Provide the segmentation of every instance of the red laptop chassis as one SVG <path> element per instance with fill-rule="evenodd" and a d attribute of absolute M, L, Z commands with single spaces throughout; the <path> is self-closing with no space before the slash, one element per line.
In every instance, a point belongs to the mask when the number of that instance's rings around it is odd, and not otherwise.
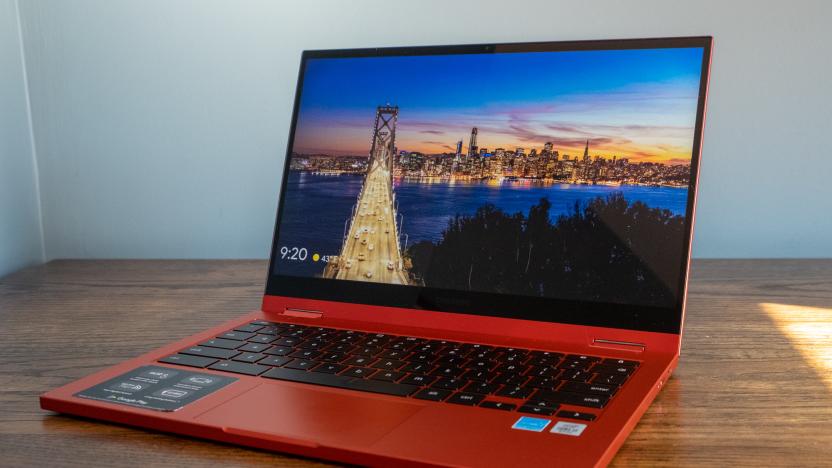
<path fill-rule="evenodd" d="M 265 295 L 260 309 L 43 394 L 40 399 L 42 409 L 177 434 L 358 465 L 383 466 L 604 466 L 610 462 L 678 364 L 682 333 L 676 334 L 545 322 Z M 155 361 L 254 319 L 492 345 L 581 354 L 641 361 L 639 368 L 605 409 L 596 411 L 599 416 L 578 437 L 549 433 L 554 421 L 567 420 L 550 415 L 552 422 L 542 433 L 510 429 L 523 414 L 339 389 L 232 374 L 239 380 L 174 412 L 154 411 L 75 397 L 75 393 L 147 364 L 175 368 Z M 199 369 L 203 373 L 229 375 L 208 369 Z M 699 132 L 701 142 L 707 99 Z M 564 409 L 586 410 L 565 405 Z M 692 230 L 695 213 L 690 212 Z M 686 302 L 682 305 L 682 324 Z"/>
<path fill-rule="evenodd" d="M 42 395 L 41 406 L 49 410 L 260 448 L 363 465 L 398 466 L 440 465 L 463 466 L 512 466 L 534 462 L 568 466 L 604 465 L 608 463 L 659 391 L 678 361 L 679 335 L 558 324 L 379 307 L 266 297 L 261 311 L 257 311 L 84 378 Z M 243 323 L 258 319 L 449 340 L 603 356 L 643 361 L 641 366 L 595 422 L 590 423 L 581 438 L 509 429 L 521 414 L 378 395 L 235 375 L 240 381 L 169 414 L 74 397 L 75 393 L 109 379 L 210 338 Z M 372 433 L 374 423 L 385 433 L 390 429 L 383 419 L 391 411 L 406 413 L 422 407 L 429 408 L 404 421 L 408 426 L 385 434 Z M 326 311 L 320 318 L 295 317 L 284 312 L 287 307 Z M 267 398 L 238 398 L 227 413 L 215 409 L 235 397 L 257 389 Z M 644 348 L 596 343 L 598 339 L 642 343 Z M 288 422 L 286 411 L 302 403 L 304 415 L 292 415 Z M 366 444 L 380 435 L 378 442 Z M 301 394 L 288 389 L 303 389 Z"/>

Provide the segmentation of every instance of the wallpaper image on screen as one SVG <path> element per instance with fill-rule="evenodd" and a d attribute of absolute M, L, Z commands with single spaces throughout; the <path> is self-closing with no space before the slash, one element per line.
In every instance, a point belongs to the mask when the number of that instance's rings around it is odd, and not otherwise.
<path fill-rule="evenodd" d="M 685 225 L 703 49 L 699 48 L 652 49 L 310 59 L 306 61 L 273 266 L 276 274 L 589 301 L 671 306 L 676 302 L 685 246 Z"/>

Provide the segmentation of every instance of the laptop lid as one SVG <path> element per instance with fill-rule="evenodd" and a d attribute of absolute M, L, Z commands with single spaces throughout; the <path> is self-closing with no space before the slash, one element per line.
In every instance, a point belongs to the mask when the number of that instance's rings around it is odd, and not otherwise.
<path fill-rule="evenodd" d="M 686 286 L 711 44 L 711 37 L 304 51 L 301 61 L 266 288 L 267 295 L 680 334 Z"/>

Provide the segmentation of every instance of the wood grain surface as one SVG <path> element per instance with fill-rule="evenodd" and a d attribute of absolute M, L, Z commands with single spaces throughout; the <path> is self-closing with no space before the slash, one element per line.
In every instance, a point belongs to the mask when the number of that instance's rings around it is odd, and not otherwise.
<path fill-rule="evenodd" d="M 75 261 L 67 260 L 30 268 L 0 279 L 0 462 L 5 466 L 117 466 L 127 468 L 154 466 L 326 466 L 320 462 L 58 415 L 38 409 L 38 394 L 259 307 L 267 268 L 264 261 Z M 613 461 L 613 466 L 832 466 L 832 260 L 706 260 L 694 262 L 681 365 Z"/>

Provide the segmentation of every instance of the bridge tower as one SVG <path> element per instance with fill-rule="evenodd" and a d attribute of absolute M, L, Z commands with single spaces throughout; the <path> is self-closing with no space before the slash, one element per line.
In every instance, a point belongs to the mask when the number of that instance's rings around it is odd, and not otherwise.
<path fill-rule="evenodd" d="M 357 201 L 345 226 L 345 235 L 339 255 L 328 260 L 322 275 L 327 278 L 367 281 L 396 284 L 409 284 L 408 268 L 403 259 L 400 234 L 403 217 L 398 211 L 393 188 L 392 173 L 395 150 L 395 134 L 399 107 L 388 104 L 377 108 L 372 140 L 369 153 L 367 171 Z"/>
<path fill-rule="evenodd" d="M 399 106 L 390 106 L 389 103 L 384 106 L 378 106 L 374 125 L 372 143 L 370 154 L 369 168 L 376 164 L 385 170 L 392 171 L 393 167 L 393 160 L 395 149 L 395 135 Z"/>

